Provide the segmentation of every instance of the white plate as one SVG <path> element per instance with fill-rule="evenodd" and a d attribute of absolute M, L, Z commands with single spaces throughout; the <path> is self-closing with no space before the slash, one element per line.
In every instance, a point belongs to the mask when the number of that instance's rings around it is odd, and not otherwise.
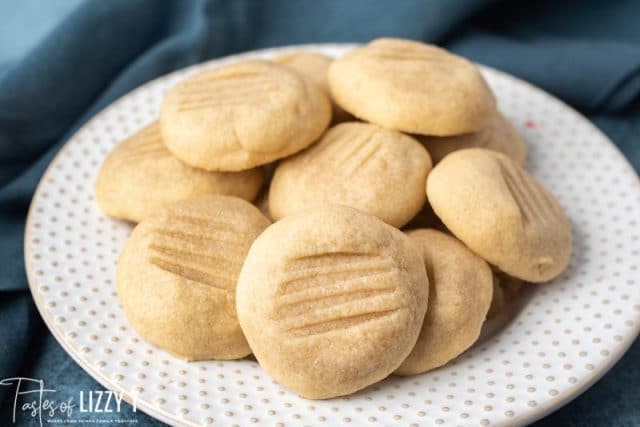
<path fill-rule="evenodd" d="M 93 184 L 103 159 L 117 143 L 157 117 L 163 93 L 176 82 L 197 70 L 244 58 L 267 58 L 290 47 L 248 53 L 202 64 L 159 78 L 131 92 L 97 115 L 68 141 L 42 178 L 31 205 L 25 236 L 25 258 L 32 295 L 44 320 L 61 345 L 91 376 L 108 388 L 135 396 L 138 407 L 155 417 L 174 425 L 212 424 L 217 425 L 372 425 L 507 425 L 528 423 L 563 405 L 590 386 L 616 362 L 633 341 L 640 329 L 640 184 L 635 172 L 609 140 L 583 117 L 558 100 L 525 82 L 488 68 L 481 69 L 498 97 L 500 107 L 526 137 L 530 148 L 529 170 L 559 198 L 571 218 L 575 235 L 574 254 L 569 270 L 551 284 L 535 286 L 527 304 L 504 329 L 441 369 L 423 375 L 406 378 L 392 377 L 350 397 L 321 401 L 304 400 L 277 384 L 253 360 L 186 363 L 145 342 L 127 323 L 116 297 L 113 280 L 117 256 L 132 227 L 102 215 L 94 203 Z M 342 55 L 351 45 L 317 45 L 304 47 L 332 55 Z"/>

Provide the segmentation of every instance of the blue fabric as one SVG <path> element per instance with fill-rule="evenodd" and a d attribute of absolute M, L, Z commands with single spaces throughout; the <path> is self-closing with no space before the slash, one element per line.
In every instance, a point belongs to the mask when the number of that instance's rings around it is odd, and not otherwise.
<path fill-rule="evenodd" d="M 314 42 L 362 42 L 382 35 L 405 37 L 439 43 L 475 60 L 515 74 L 559 96 L 592 119 L 616 143 L 636 168 L 640 169 L 640 24 L 640 2 L 591 0 L 576 2 L 538 1 L 503 2 L 483 0 L 408 0 L 392 2 L 375 0 L 263 0 L 163 0 L 118 0 L 83 2 L 72 0 L 65 2 L 0 2 L 0 225 L 0 327 L 0 379 L 18 375 L 42 379 L 67 394 L 101 388 L 64 353 L 43 324 L 31 300 L 24 271 L 22 238 L 28 205 L 39 178 L 58 149 L 79 126 L 118 97 L 146 81 L 176 69 L 214 57 L 261 47 Z M 640 426 L 640 345 L 639 341 L 603 379 L 576 400 L 538 423 L 542 426 Z M 0 386 L 0 424 L 8 425 L 10 392 Z M 128 410 L 121 418 L 136 418 L 140 425 L 161 424 L 145 415 Z"/>

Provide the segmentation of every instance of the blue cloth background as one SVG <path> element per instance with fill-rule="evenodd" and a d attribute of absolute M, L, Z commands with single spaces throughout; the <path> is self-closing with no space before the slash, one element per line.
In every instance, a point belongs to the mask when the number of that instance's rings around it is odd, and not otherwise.
<path fill-rule="evenodd" d="M 67 395 L 100 387 L 68 357 L 46 329 L 31 300 L 23 265 L 23 227 L 29 203 L 39 178 L 57 150 L 78 127 L 118 97 L 150 79 L 182 67 L 214 57 L 261 47 L 314 42 L 360 42 L 384 35 L 418 39 L 441 44 L 475 60 L 515 74 L 564 99 L 592 119 L 617 144 L 638 171 L 640 164 L 640 1 L 572 1 L 404 0 L 393 1 L 346 0 L 220 0 L 198 1 L 180 0 L 28 1 L 0 3 L 0 260 L 0 378 L 20 375 L 42 379 Z M 576 400 L 538 423 L 542 426 L 640 426 L 640 344 L 637 340 L 628 353 L 602 380 Z M 0 425 L 9 424 L 9 392 L 0 386 Z M 146 415 L 128 412 L 122 416 L 136 418 L 141 426 L 161 424 Z"/>

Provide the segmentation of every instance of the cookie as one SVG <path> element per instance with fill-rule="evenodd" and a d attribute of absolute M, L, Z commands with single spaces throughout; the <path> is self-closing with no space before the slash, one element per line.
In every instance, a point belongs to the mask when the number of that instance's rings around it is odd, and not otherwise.
<path fill-rule="evenodd" d="M 288 66 L 300 73 L 314 82 L 330 97 L 330 92 L 328 82 L 328 70 L 333 58 L 316 52 L 308 51 L 297 51 L 280 55 L 274 58 L 275 62 Z M 332 123 L 339 123 L 350 119 L 352 117 L 332 100 Z"/>
<path fill-rule="evenodd" d="M 256 168 L 240 172 L 211 172 L 189 166 L 171 154 L 162 142 L 158 124 L 154 122 L 118 145 L 110 154 L 102 165 L 95 186 L 96 201 L 103 212 L 110 216 L 135 222 L 139 222 L 157 210 L 171 203 L 192 197 L 213 194 L 232 195 L 248 200 L 254 200 L 263 183 L 262 169 Z"/>
<path fill-rule="evenodd" d="M 430 154 L 434 163 L 437 163 L 448 154 L 454 151 L 467 148 L 485 148 L 500 152 L 511 158 L 520 165 L 524 165 L 527 155 L 528 150 L 525 141 L 508 119 L 497 111 L 494 117 L 486 128 L 476 132 L 450 136 L 446 137 L 422 136 L 417 136 L 416 139 L 423 144 Z"/>
<path fill-rule="evenodd" d="M 441 366 L 459 355 L 473 344 L 478 338 L 492 300 L 493 284 L 492 272 L 488 264 L 472 252 L 456 239 L 442 232 L 431 229 L 419 229 L 406 233 L 420 250 L 425 263 L 430 287 L 428 308 L 420 334 L 412 352 L 395 372 L 399 375 L 412 375 L 422 373 Z"/>
<path fill-rule="evenodd" d="M 354 49 L 342 57 L 334 60 L 329 69 L 329 83 L 332 96 L 341 107 L 357 117 L 390 129 L 425 135 L 446 136 L 478 131 L 488 126 L 495 112 L 496 104 L 494 96 L 477 68 L 469 61 L 435 46 L 408 40 L 383 38 Z"/>
<path fill-rule="evenodd" d="M 396 369 L 413 348 L 422 324 L 428 301 L 428 282 L 423 261 L 415 247 L 403 233 L 372 216 L 347 207 L 333 206 L 285 218 L 266 229 L 252 245 L 239 277 L 237 291 L 237 309 L 239 321 L 255 356 L 261 365 L 275 380 L 307 398 L 321 399 L 350 394 L 384 378 Z"/>
<path fill-rule="evenodd" d="M 188 360 L 235 359 L 247 356 L 251 351 L 242 333 L 235 310 L 235 293 L 236 283 L 242 264 L 252 242 L 270 223 L 253 205 L 241 199 L 228 196 L 206 196 L 185 200 L 165 207 L 138 224 L 127 241 L 118 261 L 116 279 L 118 296 L 129 322 L 146 340 L 177 356 Z"/>
<path fill-rule="evenodd" d="M 235 171 L 248 169 L 292 154 L 303 149 L 315 141 L 327 127 L 331 118 L 331 107 L 327 96 L 316 84 L 287 67 L 270 62 L 253 60 L 240 62 L 215 69 L 202 71 L 179 83 L 168 91 L 162 104 L 160 123 L 165 143 L 171 152 L 189 165 L 209 170 Z"/>
<path fill-rule="evenodd" d="M 269 193 L 269 209 L 274 219 L 279 219 L 289 215 L 329 204 L 339 204 L 353 207 L 375 216 L 399 228 L 417 214 L 426 200 L 424 189 L 427 175 L 431 168 L 431 161 L 428 153 L 415 139 L 400 133 L 382 128 L 376 125 L 358 122 L 348 122 L 337 125 L 326 132 L 318 142 L 306 150 L 280 162 L 274 174 Z"/>
<path fill-rule="evenodd" d="M 452 152 L 431 170 L 427 183 L 427 193 L 429 201 L 435 212 L 450 231 L 477 254 L 509 275 L 529 282 L 546 282 L 559 275 L 569 264 L 572 247 L 572 235 L 569 221 L 558 201 L 540 184 L 519 165 L 506 155 L 487 149 L 474 148 Z"/>

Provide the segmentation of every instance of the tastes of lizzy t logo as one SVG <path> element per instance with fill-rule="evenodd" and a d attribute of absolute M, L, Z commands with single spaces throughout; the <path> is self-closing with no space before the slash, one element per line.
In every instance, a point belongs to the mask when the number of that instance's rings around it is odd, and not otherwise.
<path fill-rule="evenodd" d="M 18 416 L 25 416 L 37 419 L 41 427 L 43 422 L 50 423 L 79 424 L 86 422 L 86 420 L 73 419 L 73 415 L 78 413 L 83 414 L 89 413 L 94 414 L 120 414 L 124 394 L 110 391 L 92 390 L 86 392 L 80 391 L 76 401 L 73 396 L 63 399 L 55 399 L 56 389 L 46 388 L 43 380 L 23 377 L 0 379 L 0 386 L 14 387 L 10 418 L 15 425 Z M 135 423 L 136 420 L 110 419 L 106 422 L 129 423 Z M 137 411 L 135 397 L 133 403 L 133 412 Z"/>

